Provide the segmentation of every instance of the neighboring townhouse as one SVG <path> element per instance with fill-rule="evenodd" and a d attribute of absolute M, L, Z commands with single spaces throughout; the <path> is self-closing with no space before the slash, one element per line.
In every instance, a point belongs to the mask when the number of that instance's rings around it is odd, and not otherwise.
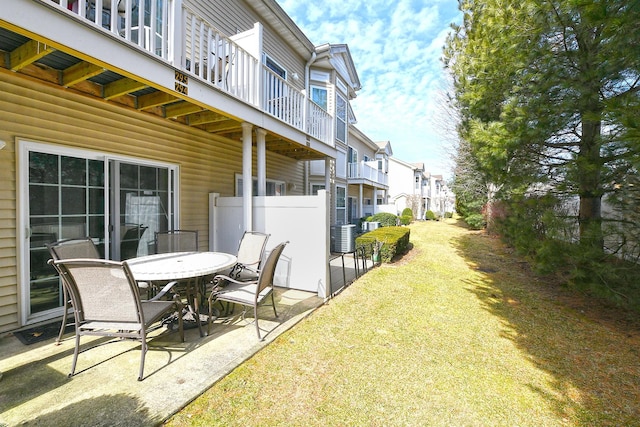
<path fill-rule="evenodd" d="M 310 194 L 315 194 L 318 190 L 325 189 L 331 194 L 332 206 L 330 220 L 332 224 L 349 224 L 352 217 L 352 207 L 348 203 L 348 188 L 349 138 L 351 134 L 350 129 L 355 121 L 355 117 L 349 102 L 356 97 L 356 92 L 361 88 L 359 79 L 347 45 L 343 44 L 327 44 L 316 47 L 316 56 L 310 68 L 310 98 L 331 116 L 336 118 L 333 136 L 336 152 L 334 159 L 310 161 L 308 170 Z"/>
<path fill-rule="evenodd" d="M 293 287 L 304 281 L 321 296 L 327 295 L 328 224 L 349 219 L 346 208 L 348 128 L 353 116 L 349 105 L 360 85 L 346 45 L 326 45 L 316 48 L 273 0 L 14 0 L 2 4 L 0 15 L 0 125 L 0 332 L 61 315 L 63 302 L 58 279 L 47 264 L 46 243 L 65 238 L 91 236 L 107 259 L 124 259 L 125 239 L 138 239 L 137 256 L 148 253 L 156 231 L 186 228 L 200 232 L 200 249 L 236 250 L 239 235 L 246 228 L 272 233 L 271 247 L 283 240 L 292 240 L 285 253 Z M 314 221 L 313 233 L 300 233 L 271 196 L 287 196 L 311 212 L 298 197 L 328 187 L 334 208 L 318 194 L 320 214 Z M 335 168 L 331 173 L 313 174 L 312 159 Z M 363 183 L 362 200 L 378 187 Z M 229 215 L 214 214 L 224 209 Z"/>
<path fill-rule="evenodd" d="M 420 219 L 424 218 L 425 210 L 429 193 L 429 180 L 425 173 L 425 168 L 423 163 L 409 163 L 390 156 L 388 176 L 389 188 L 388 192 L 389 196 L 382 210 L 399 215 L 406 208 L 411 208 L 415 217 Z"/>
<path fill-rule="evenodd" d="M 434 175 L 428 174 L 429 178 L 429 194 L 427 200 L 427 210 L 431 210 L 435 215 L 442 217 L 448 212 L 453 212 L 455 200 L 454 199 L 454 195 L 448 187 L 442 175 Z"/>
<path fill-rule="evenodd" d="M 388 161 L 387 146 L 380 147 L 354 126 L 350 126 L 347 150 L 347 217 L 352 224 L 357 224 L 360 218 L 370 216 L 378 212 L 377 206 L 380 199 L 385 199 L 388 188 Z"/>

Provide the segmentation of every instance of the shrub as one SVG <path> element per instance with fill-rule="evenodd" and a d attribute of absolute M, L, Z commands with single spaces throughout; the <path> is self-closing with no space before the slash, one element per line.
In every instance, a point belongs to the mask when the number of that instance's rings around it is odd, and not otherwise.
<path fill-rule="evenodd" d="M 447 219 L 452 218 L 453 216 L 453 212 L 445 212 L 444 218 L 445 217 Z"/>
<path fill-rule="evenodd" d="M 372 247 L 377 244 L 381 244 L 380 251 L 380 260 L 383 262 L 390 262 L 394 256 L 404 253 L 408 250 L 409 246 L 410 228 L 394 226 L 391 226 L 377 229 L 357 237 L 355 242 L 357 247 L 365 246 L 367 256 L 371 256 Z"/>
<path fill-rule="evenodd" d="M 430 220 L 436 220 L 436 216 L 434 212 L 430 210 L 428 210 L 425 215 L 425 219 Z"/>
<path fill-rule="evenodd" d="M 469 225 L 470 228 L 474 229 L 479 230 L 484 228 L 486 224 L 483 215 L 479 214 L 471 214 L 465 218 L 465 222 Z"/>
<path fill-rule="evenodd" d="M 401 217 L 407 216 L 411 216 L 413 219 L 413 212 L 411 208 L 406 208 L 402 210 Z"/>
<path fill-rule="evenodd" d="M 398 221 L 398 217 L 393 214 L 384 212 L 380 212 L 373 215 L 371 221 L 374 222 L 380 222 L 381 227 L 396 226 Z"/>
<path fill-rule="evenodd" d="M 400 221 L 401 225 L 410 225 L 413 220 L 413 216 L 411 215 L 403 215 L 400 217 Z"/>

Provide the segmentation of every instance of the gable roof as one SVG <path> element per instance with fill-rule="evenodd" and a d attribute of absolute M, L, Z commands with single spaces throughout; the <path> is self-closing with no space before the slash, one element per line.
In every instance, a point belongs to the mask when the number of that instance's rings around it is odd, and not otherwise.
<path fill-rule="evenodd" d="M 349 89 L 349 95 L 350 99 L 356 98 L 356 91 L 361 90 L 361 84 L 347 44 L 330 44 L 326 44 L 320 45 L 315 48 L 316 56 L 314 63 L 315 66 L 322 66 L 336 70 L 341 78 L 345 81 Z"/>
<path fill-rule="evenodd" d="M 390 141 L 379 141 L 374 143 L 378 146 L 378 153 L 383 153 L 389 157 L 393 156 L 393 152 L 391 146 Z"/>

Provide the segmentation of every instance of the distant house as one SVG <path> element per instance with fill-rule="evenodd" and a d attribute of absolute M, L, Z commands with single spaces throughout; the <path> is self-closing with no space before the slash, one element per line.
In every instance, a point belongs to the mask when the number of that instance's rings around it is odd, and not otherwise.
<path fill-rule="evenodd" d="M 436 175 L 428 174 L 429 180 L 429 186 L 428 184 L 429 191 L 427 199 L 426 209 L 434 212 L 438 216 L 443 216 L 447 213 L 453 212 L 455 207 L 455 196 L 451 190 L 448 187 L 442 175 Z"/>
<path fill-rule="evenodd" d="M 400 214 L 406 208 L 411 208 L 416 218 L 424 218 L 427 202 L 429 195 L 429 181 L 425 173 L 424 163 L 409 163 L 393 157 L 389 159 L 389 183 L 388 198 L 383 209 L 384 211 L 396 214 Z"/>

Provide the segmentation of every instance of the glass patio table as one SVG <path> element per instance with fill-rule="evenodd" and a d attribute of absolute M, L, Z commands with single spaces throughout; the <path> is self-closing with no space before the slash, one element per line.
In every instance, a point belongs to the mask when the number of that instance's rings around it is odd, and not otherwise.
<path fill-rule="evenodd" d="M 199 301 L 198 296 L 202 287 L 204 277 L 228 269 L 237 263 L 237 257 L 230 254 L 218 252 L 177 252 L 173 253 L 165 253 L 138 257 L 126 260 L 135 279 L 140 282 L 168 282 L 176 280 L 186 280 L 186 296 L 188 303 L 188 309 L 193 315 L 198 326 L 201 338 L 203 333 L 200 317 Z"/>

